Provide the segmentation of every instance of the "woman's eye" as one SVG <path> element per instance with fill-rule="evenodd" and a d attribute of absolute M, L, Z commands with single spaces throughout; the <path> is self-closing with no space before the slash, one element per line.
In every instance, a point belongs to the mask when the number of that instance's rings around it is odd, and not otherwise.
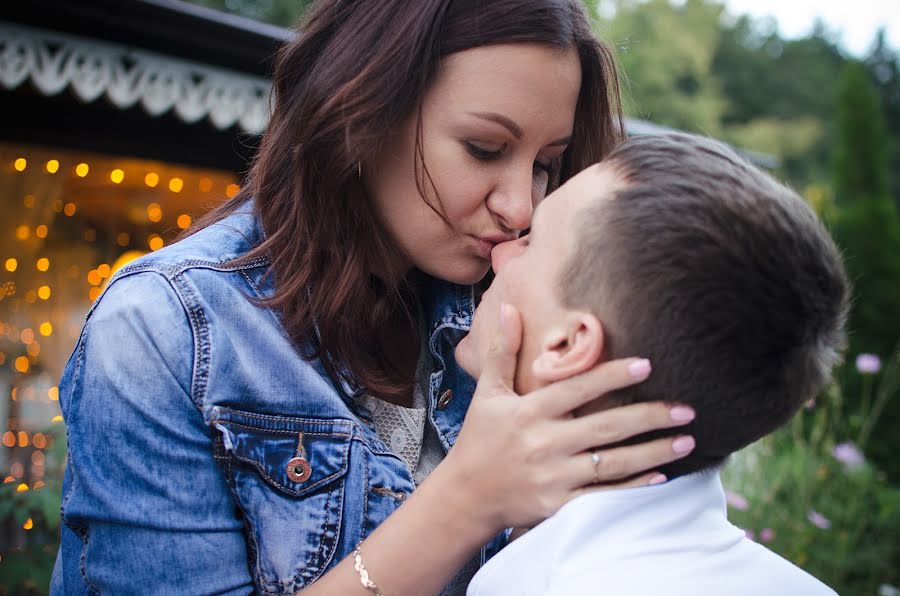
<path fill-rule="evenodd" d="M 487 149 L 472 142 L 466 141 L 465 146 L 468 152 L 474 157 L 482 161 L 490 161 L 498 159 L 502 155 L 506 148 L 506 144 L 501 145 L 498 149 Z"/>

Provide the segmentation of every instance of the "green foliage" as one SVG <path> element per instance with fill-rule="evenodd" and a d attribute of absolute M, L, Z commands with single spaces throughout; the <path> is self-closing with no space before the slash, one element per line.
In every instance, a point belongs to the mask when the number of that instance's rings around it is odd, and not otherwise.
<path fill-rule="evenodd" d="M 886 122 L 885 130 L 890 144 L 889 148 L 889 172 L 900 172 L 900 147 L 897 142 L 900 138 L 900 56 L 887 45 L 884 28 L 878 34 L 871 50 L 864 61 L 879 95 L 883 114 Z M 891 182 L 891 194 L 894 198 L 896 203 L 900 204 L 900 176 L 895 175 Z"/>
<path fill-rule="evenodd" d="M 0 593 L 23 594 L 47 594 L 58 548 L 60 531 L 60 512 L 63 468 L 66 456 L 65 432 L 60 425 L 55 425 L 44 433 L 55 438 L 51 447 L 45 454 L 46 483 L 38 488 L 33 485 L 26 491 L 20 493 L 18 481 L 0 484 L 0 525 L 6 533 L 4 544 L 8 550 L 4 550 L 0 564 Z"/>
<path fill-rule="evenodd" d="M 719 42 L 719 23 L 723 9 L 721 4 L 704 0 L 688 0 L 676 6 L 667 0 L 608 0 L 602 7 L 602 12 L 613 12 L 614 17 L 597 23 L 598 34 L 618 49 L 618 56 L 625 78 L 624 90 L 627 110 L 632 115 L 681 129 L 719 136 L 726 103 L 718 82 L 711 74 L 712 61 Z"/>
<path fill-rule="evenodd" d="M 830 177 L 830 146 L 833 135 L 833 115 L 837 80 L 836 75 L 845 60 L 823 26 L 818 26 L 809 37 L 787 41 L 779 36 L 772 22 L 756 21 L 745 16 L 737 19 L 733 25 L 723 25 L 720 44 L 713 62 L 713 72 L 728 99 L 728 108 L 724 117 L 726 138 L 735 144 L 778 156 L 782 163 L 780 174 L 800 188 Z"/>
<path fill-rule="evenodd" d="M 216 10 L 233 13 L 253 19 L 266 22 L 284 27 L 294 26 L 309 6 L 313 0 L 189 0 Z"/>
<path fill-rule="evenodd" d="M 900 573 L 895 563 L 900 559 L 900 550 L 896 538 L 900 530 L 900 489 L 891 487 L 871 465 L 849 473 L 825 451 L 813 451 L 807 444 L 793 442 L 788 431 L 762 441 L 741 457 L 754 458 L 754 465 L 742 465 L 743 475 L 729 469 L 726 473 L 726 486 L 746 497 L 750 505 L 747 511 L 731 511 L 729 516 L 735 525 L 752 530 L 759 540 L 764 529 L 769 528 L 775 536 L 766 546 L 820 579 L 841 594 L 877 594 L 879 585 L 900 585 Z M 828 530 L 812 524 L 808 517 L 820 513 L 832 525 Z"/>
<path fill-rule="evenodd" d="M 870 81 L 869 74 L 860 62 L 849 62 L 844 68 L 839 81 L 837 111 L 838 142 L 835 147 L 834 183 L 838 201 L 847 203 L 884 198 L 888 193 L 888 150 L 884 119 L 878 95 Z"/>
<path fill-rule="evenodd" d="M 838 211 L 833 222 L 834 237 L 844 252 L 847 268 L 854 285 L 854 301 L 850 318 L 850 355 L 869 352 L 883 356 L 891 353 L 900 334 L 900 320 L 896 315 L 900 310 L 900 215 L 895 201 L 889 196 L 888 175 L 889 152 L 880 102 L 868 73 L 859 62 L 849 62 L 840 76 L 837 112 L 837 142 L 834 147 L 834 181 Z M 874 429 L 876 439 L 870 447 L 870 456 L 883 467 L 893 480 L 900 480 L 900 463 L 894 455 L 900 447 L 900 436 L 894 430 L 900 421 L 900 404 L 894 402 Z M 852 396 L 860 394 L 852 384 L 855 380 L 852 371 L 843 371 L 843 375 Z"/>
<path fill-rule="evenodd" d="M 861 399 L 848 399 L 843 386 L 835 385 L 819 399 L 816 405 L 798 415 L 788 427 L 760 441 L 735 457 L 722 475 L 725 486 L 746 499 L 748 507 L 732 507 L 728 514 L 733 523 L 749 530 L 768 547 L 805 569 L 843 595 L 876 594 L 881 584 L 900 586 L 900 543 L 895 539 L 900 533 L 900 488 L 890 485 L 885 474 L 870 462 L 846 463 L 838 460 L 841 449 L 854 449 L 847 439 L 857 437 L 856 425 L 848 422 L 855 418 L 864 427 L 876 424 L 879 407 L 860 410 Z M 877 403 L 886 404 L 897 392 L 900 376 L 900 362 L 896 353 L 877 381 L 879 387 Z M 831 524 L 828 528 L 818 527 L 813 520 L 823 524 L 824 519 Z M 864 385 L 856 372 L 855 387 Z M 873 375 L 865 375 L 865 381 L 873 382 Z"/>

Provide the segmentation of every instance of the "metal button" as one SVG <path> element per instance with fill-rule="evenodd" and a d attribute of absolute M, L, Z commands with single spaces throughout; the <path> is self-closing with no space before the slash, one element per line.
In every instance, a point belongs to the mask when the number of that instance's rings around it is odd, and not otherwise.
<path fill-rule="evenodd" d="M 441 395 L 437 403 L 437 409 L 445 409 L 449 404 L 453 396 L 453 391 L 450 389 L 446 389 Z"/>
<path fill-rule="evenodd" d="M 287 476 L 293 481 L 299 483 L 305 482 L 311 475 L 311 467 L 308 461 L 302 457 L 295 457 L 288 462 L 287 469 Z"/>

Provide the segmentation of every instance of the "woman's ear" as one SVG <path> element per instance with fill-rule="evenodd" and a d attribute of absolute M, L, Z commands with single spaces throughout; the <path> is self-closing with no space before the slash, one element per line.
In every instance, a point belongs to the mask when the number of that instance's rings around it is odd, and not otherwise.
<path fill-rule="evenodd" d="M 587 371 L 592 368 L 600 361 L 603 351 L 604 339 L 602 325 L 594 314 L 575 310 L 569 314 L 562 325 L 551 329 L 542 346 L 542 351 L 532 364 L 532 372 L 538 380 L 548 383 L 568 378 Z"/>

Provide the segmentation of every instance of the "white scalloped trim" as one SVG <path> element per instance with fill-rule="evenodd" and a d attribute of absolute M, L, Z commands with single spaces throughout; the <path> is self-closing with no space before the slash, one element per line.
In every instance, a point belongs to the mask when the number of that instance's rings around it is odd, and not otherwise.
<path fill-rule="evenodd" d="M 7 90 L 15 89 L 30 80 L 44 96 L 53 96 L 69 88 L 83 102 L 95 102 L 103 95 L 117 108 L 126 109 L 138 104 L 152 117 L 172 111 L 185 123 L 194 123 L 206 118 L 218 129 L 226 129 L 236 124 L 246 132 L 257 134 L 262 132 L 268 119 L 271 82 L 266 79 L 129 47 L 10 23 L 0 23 L 0 84 Z"/>

